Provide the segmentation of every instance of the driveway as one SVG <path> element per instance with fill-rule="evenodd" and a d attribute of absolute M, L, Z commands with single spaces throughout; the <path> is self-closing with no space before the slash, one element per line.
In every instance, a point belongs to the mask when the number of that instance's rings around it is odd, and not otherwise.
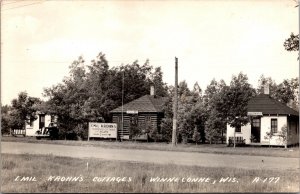
<path fill-rule="evenodd" d="M 272 157 L 260 156 L 236 155 L 228 155 L 204 153 L 182 152 L 166 151 L 148 150 L 126 149 L 114 149 L 95 147 L 87 147 L 63 145 L 30 143 L 8 142 L 1 142 L 1 153 L 21 154 L 25 153 L 34 154 L 52 154 L 58 156 L 62 156 L 78 158 L 97 158 L 109 160 L 131 161 L 152 163 L 159 164 L 172 164 L 193 166 L 216 167 L 229 167 L 247 169 L 262 169 L 283 170 L 290 169 L 294 170 L 299 169 L 299 159 L 295 158 Z"/>

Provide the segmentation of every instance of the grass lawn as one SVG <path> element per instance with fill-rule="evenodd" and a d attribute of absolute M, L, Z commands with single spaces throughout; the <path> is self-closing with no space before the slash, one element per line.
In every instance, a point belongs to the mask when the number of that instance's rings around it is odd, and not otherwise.
<path fill-rule="evenodd" d="M 274 171 L 261 169 L 253 170 L 248 170 L 236 168 L 215 168 L 173 165 L 163 165 L 143 163 L 112 161 L 88 158 L 84 159 L 79 159 L 64 157 L 58 157 L 50 155 L 34 155 L 24 154 L 20 155 L 2 154 L 2 175 L 1 192 L 33 192 L 37 193 L 46 192 L 71 192 L 75 193 L 82 192 L 99 192 L 103 193 L 114 192 L 146 192 L 150 193 L 155 192 L 254 192 L 299 192 L 299 173 L 294 171 Z M 156 182 L 151 182 L 151 178 L 174 178 L 164 182 L 160 182 L 156 179 Z M 252 180 L 259 180 L 255 177 L 261 177 L 260 181 L 256 182 Z M 21 181 L 23 177 L 28 177 L 23 179 L 28 181 Z M 268 178 L 264 183 L 265 178 Z"/>
<path fill-rule="evenodd" d="M 174 148 L 171 144 L 163 143 L 154 143 L 125 141 L 121 142 L 111 141 L 106 140 L 98 141 L 90 140 L 92 141 L 87 141 L 53 140 L 48 140 L 44 139 L 40 140 L 37 140 L 33 137 L 2 137 L 1 141 L 20 142 L 38 143 L 53 144 L 57 144 L 77 146 L 96 146 L 105 148 L 126 149 L 136 149 L 153 150 L 174 151 L 193 152 L 206 153 L 229 154 L 246 155 L 269 156 L 288 157 L 299 158 L 299 147 L 296 147 L 285 149 L 281 147 L 237 147 L 235 148 L 231 147 L 227 147 L 226 144 L 197 144 L 199 145 L 191 144 L 179 144 Z"/>

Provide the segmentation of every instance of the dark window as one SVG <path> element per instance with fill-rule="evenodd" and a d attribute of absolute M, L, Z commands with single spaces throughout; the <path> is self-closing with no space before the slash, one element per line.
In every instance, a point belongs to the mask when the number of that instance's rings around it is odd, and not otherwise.
<path fill-rule="evenodd" d="M 49 122 L 55 122 L 55 116 L 53 115 L 51 115 L 51 120 L 50 118 L 51 121 Z"/>
<path fill-rule="evenodd" d="M 236 129 L 236 132 L 241 132 L 241 126 L 238 126 L 234 129 Z"/>
<path fill-rule="evenodd" d="M 39 127 L 40 129 L 45 127 L 45 115 L 40 115 L 39 120 Z"/>
<path fill-rule="evenodd" d="M 277 133 L 277 129 L 278 127 L 277 123 L 277 119 L 271 119 L 271 132 L 273 133 Z"/>
<path fill-rule="evenodd" d="M 138 125 L 138 115 L 132 115 L 130 118 L 130 124 L 133 125 Z"/>
<path fill-rule="evenodd" d="M 260 119 L 253 119 L 252 122 L 252 126 L 255 127 L 260 127 Z"/>

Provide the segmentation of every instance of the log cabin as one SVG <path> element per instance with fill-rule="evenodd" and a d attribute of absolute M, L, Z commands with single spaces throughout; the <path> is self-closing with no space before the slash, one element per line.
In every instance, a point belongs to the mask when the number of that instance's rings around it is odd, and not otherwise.
<path fill-rule="evenodd" d="M 133 139 L 130 135 L 130 131 L 133 125 L 138 125 L 140 130 L 145 130 L 150 127 L 160 133 L 161 129 L 160 126 L 163 117 L 164 119 L 163 107 L 168 97 L 160 97 L 155 95 L 154 85 L 150 87 L 150 95 L 145 95 L 122 106 L 118 107 L 110 112 L 112 116 L 112 122 L 117 124 L 118 138 L 125 139 Z M 145 134 L 138 137 L 141 139 L 147 139 L 149 135 Z M 122 124 L 122 117 L 124 121 Z"/>

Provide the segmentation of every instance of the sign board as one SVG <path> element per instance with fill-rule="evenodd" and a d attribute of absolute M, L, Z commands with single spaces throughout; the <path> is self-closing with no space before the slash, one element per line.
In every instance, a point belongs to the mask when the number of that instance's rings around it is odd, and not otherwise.
<path fill-rule="evenodd" d="M 250 116 L 262 116 L 263 115 L 262 112 L 248 112 L 247 115 Z"/>
<path fill-rule="evenodd" d="M 110 138 L 117 138 L 117 124 L 115 123 L 100 123 L 90 122 L 89 125 L 89 137 L 93 137 Z"/>
<path fill-rule="evenodd" d="M 127 110 L 126 113 L 129 114 L 138 114 L 138 110 Z"/>

